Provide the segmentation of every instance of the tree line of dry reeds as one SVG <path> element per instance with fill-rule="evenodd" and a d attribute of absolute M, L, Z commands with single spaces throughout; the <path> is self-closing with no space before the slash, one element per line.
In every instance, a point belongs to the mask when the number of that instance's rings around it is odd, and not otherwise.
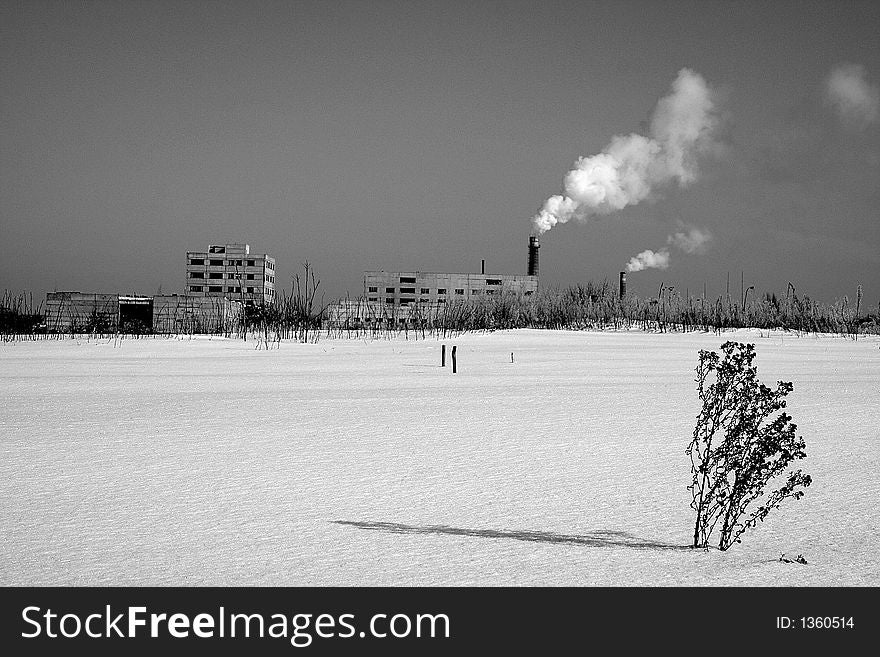
<path fill-rule="evenodd" d="M 880 310 L 864 311 L 860 286 L 854 304 L 846 297 L 832 304 L 823 304 L 797 292 L 791 283 L 782 297 L 768 293 L 760 297 L 745 292 L 738 300 L 726 295 L 713 299 L 683 294 L 674 287 L 661 285 L 655 297 L 641 298 L 631 294 L 620 299 L 616 287 L 605 281 L 560 288 L 545 288 L 530 296 L 511 292 L 477 297 L 452 297 L 442 304 L 400 306 L 347 297 L 327 304 L 320 293 L 320 282 L 311 266 L 306 262 L 302 277 L 296 275 L 288 292 L 282 291 L 274 302 L 248 306 L 244 311 L 214 323 L 166 324 L 164 331 L 187 334 L 197 332 L 256 340 L 256 348 L 267 348 L 284 340 L 314 342 L 325 336 L 373 339 L 400 336 L 408 338 L 445 337 L 468 332 L 520 328 L 587 330 L 640 330 L 656 332 L 689 331 L 719 332 L 736 328 L 779 329 L 804 333 L 832 333 L 856 338 L 861 334 L 880 334 Z M 0 307 L 0 335 L 5 340 L 53 334 L 31 297 L 6 293 Z M 84 317 L 82 323 L 64 331 L 97 334 L 118 332 L 119 327 L 88 324 L 91 318 Z"/>

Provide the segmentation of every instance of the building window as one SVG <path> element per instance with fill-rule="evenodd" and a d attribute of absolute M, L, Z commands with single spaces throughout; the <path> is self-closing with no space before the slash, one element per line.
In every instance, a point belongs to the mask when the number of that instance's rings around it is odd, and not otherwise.
<path fill-rule="evenodd" d="M 456 288 L 458 289 L 455 289 L 455 294 L 458 295 L 463 295 L 464 293 L 464 289 L 460 288 Z"/>
<path fill-rule="evenodd" d="M 254 293 L 254 288 L 252 287 L 247 287 L 247 293 L 251 294 Z"/>
<path fill-rule="evenodd" d="M 209 286 L 209 292 L 222 292 L 222 286 Z"/>
<path fill-rule="evenodd" d="M 410 297 L 406 297 L 408 298 L 401 298 L 400 300 L 400 304 L 403 305 L 408 305 L 415 301 L 415 299 Z"/>
<path fill-rule="evenodd" d="M 394 302 L 394 301 L 393 297 L 386 297 L 385 300 L 386 304 L 393 304 Z"/>
<path fill-rule="evenodd" d="M 193 292 L 201 292 L 202 290 L 202 286 L 190 286 L 190 290 Z"/>
<path fill-rule="evenodd" d="M 392 294 L 395 292 L 395 288 L 393 287 L 386 287 L 386 293 L 391 294 Z"/>
<path fill-rule="evenodd" d="M 209 253 L 220 254 L 226 253 L 225 252 L 225 247 L 221 246 L 210 246 L 209 249 Z"/>
<path fill-rule="evenodd" d="M 204 277 L 204 273 L 202 272 L 191 272 L 190 275 L 191 278 L 196 278 L 203 279 Z"/>
<path fill-rule="evenodd" d="M 204 265 L 204 259 L 190 259 L 190 264 L 193 265 Z"/>
<path fill-rule="evenodd" d="M 209 265 L 212 266 L 223 266 L 223 260 L 209 260 Z"/>
<path fill-rule="evenodd" d="M 247 266 L 253 267 L 254 265 L 255 267 L 255 260 L 247 260 Z"/>
<path fill-rule="evenodd" d="M 502 280 L 498 279 L 486 279 L 486 284 L 489 285 L 500 285 L 502 284 Z"/>
<path fill-rule="evenodd" d="M 231 293 L 237 293 L 238 291 L 238 289 L 230 286 L 229 288 L 228 286 L 228 292 Z"/>
<path fill-rule="evenodd" d="M 376 286 L 372 286 L 368 288 L 368 292 L 372 292 L 374 293 L 378 291 L 377 287 Z"/>
<path fill-rule="evenodd" d="M 482 290 L 476 289 L 470 291 L 472 295 L 477 295 L 481 294 Z"/>
<path fill-rule="evenodd" d="M 437 300 L 438 305 L 439 304 L 443 304 L 447 301 L 445 300 L 447 299 L 441 298 Z"/>
<path fill-rule="evenodd" d="M 413 284 L 417 281 L 415 277 L 400 277 L 400 283 L 403 284 Z"/>
<path fill-rule="evenodd" d="M 447 292 L 448 291 L 444 288 L 439 288 L 437 292 L 439 296 L 440 295 L 445 295 Z"/>
<path fill-rule="evenodd" d="M 370 297 L 369 296 L 368 301 L 373 302 L 377 301 L 377 297 Z"/>
<path fill-rule="evenodd" d="M 428 288 L 421 288 L 420 294 L 430 294 L 430 289 Z"/>
<path fill-rule="evenodd" d="M 403 294 L 415 294 L 415 288 L 407 288 L 401 287 L 400 289 L 400 293 Z"/>
<path fill-rule="evenodd" d="M 246 276 L 246 280 L 254 280 L 254 274 L 247 274 Z"/>
<path fill-rule="evenodd" d="M 492 295 L 496 294 L 497 290 L 493 290 L 486 290 L 486 294 L 488 295 Z"/>
<path fill-rule="evenodd" d="M 227 279 L 234 280 L 236 280 L 238 277 L 239 276 L 235 273 L 227 273 Z"/>
<path fill-rule="evenodd" d="M 223 274 L 219 272 L 213 272 L 209 273 L 209 278 L 212 279 L 221 279 L 223 276 Z"/>

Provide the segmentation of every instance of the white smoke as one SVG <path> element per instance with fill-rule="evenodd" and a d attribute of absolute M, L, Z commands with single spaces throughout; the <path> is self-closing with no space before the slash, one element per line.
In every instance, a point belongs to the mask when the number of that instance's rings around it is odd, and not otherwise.
<path fill-rule="evenodd" d="M 708 243 L 711 239 L 710 231 L 691 226 L 687 232 L 678 232 L 668 237 L 667 243 L 672 245 L 686 253 L 691 254 L 701 254 L 706 251 Z"/>
<path fill-rule="evenodd" d="M 713 137 L 717 121 L 712 92 L 702 76 L 684 67 L 673 82 L 671 93 L 659 101 L 653 113 L 648 137 L 636 134 L 614 136 L 601 153 L 588 157 L 581 157 L 564 177 L 563 194 L 550 197 L 533 218 L 534 229 L 540 235 L 560 223 L 565 223 L 574 218 L 583 222 L 590 216 L 608 214 L 643 201 L 661 188 L 675 182 L 683 188 L 697 179 L 697 157 L 714 148 Z"/>
<path fill-rule="evenodd" d="M 626 267 L 628 272 L 637 272 L 649 268 L 665 269 L 669 268 L 670 254 L 667 248 L 663 248 L 658 251 L 646 250 L 631 258 Z"/>
<path fill-rule="evenodd" d="M 835 110 L 844 123 L 852 127 L 863 128 L 877 120 L 880 109 L 880 89 L 867 81 L 865 67 L 855 64 L 843 64 L 834 68 L 826 80 L 825 89 L 826 100 Z"/>
<path fill-rule="evenodd" d="M 692 226 L 686 226 L 681 222 L 682 228 L 687 230 L 669 235 L 667 239 L 668 244 L 688 254 L 701 254 L 705 252 L 712 237 L 708 230 Z M 670 251 L 666 246 L 657 251 L 646 250 L 631 258 L 626 267 L 629 272 L 636 272 L 649 268 L 668 269 L 671 259 Z"/>

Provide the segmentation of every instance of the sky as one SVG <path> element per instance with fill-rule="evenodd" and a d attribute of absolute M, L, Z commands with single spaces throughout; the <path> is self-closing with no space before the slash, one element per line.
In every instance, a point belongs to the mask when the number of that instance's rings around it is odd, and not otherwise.
<path fill-rule="evenodd" d="M 479 272 L 526 273 L 528 239 L 549 197 L 571 197 L 577 212 L 541 233 L 540 285 L 557 286 L 616 279 L 628 269 L 628 291 L 643 297 L 655 295 L 660 284 L 711 297 L 754 284 L 756 292 L 785 293 L 788 285 L 820 301 L 853 300 L 861 284 L 867 308 L 880 304 L 880 4 L 873 2 L 641 2 L 343 1 L 305 2 L 51 2 L 2 0 L 0 18 L 0 289 L 43 296 L 53 290 L 154 294 L 183 292 L 186 251 L 237 241 L 277 258 L 276 286 L 287 291 L 305 261 L 312 264 L 327 299 L 363 293 L 363 270 Z"/>

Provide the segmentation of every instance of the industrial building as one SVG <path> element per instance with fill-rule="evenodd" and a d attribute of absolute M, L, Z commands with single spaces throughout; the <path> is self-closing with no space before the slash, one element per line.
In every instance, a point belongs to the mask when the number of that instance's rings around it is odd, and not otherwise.
<path fill-rule="evenodd" d="M 53 333 L 156 333 L 179 334 L 218 333 L 232 330 L 236 323 L 241 319 L 244 307 L 240 301 L 221 297 L 201 297 L 174 295 L 141 296 L 110 294 L 94 294 L 75 292 L 53 292 L 47 294 L 45 310 L 46 331 Z"/>
<path fill-rule="evenodd" d="M 531 236 L 529 245 L 527 274 L 485 274 L 485 261 L 483 261 L 480 273 L 445 273 L 412 271 L 404 272 L 364 271 L 364 298 L 369 302 L 381 303 L 398 308 L 410 306 L 415 304 L 431 306 L 457 299 L 472 299 L 509 292 L 527 295 L 535 293 L 538 288 L 538 251 L 540 245 L 537 237 Z"/>
<path fill-rule="evenodd" d="M 275 288 L 275 259 L 267 254 L 250 254 L 249 244 L 209 245 L 207 252 L 187 251 L 185 294 L 189 296 L 202 297 L 230 297 L 248 304 L 273 303 L 276 297 Z"/>

